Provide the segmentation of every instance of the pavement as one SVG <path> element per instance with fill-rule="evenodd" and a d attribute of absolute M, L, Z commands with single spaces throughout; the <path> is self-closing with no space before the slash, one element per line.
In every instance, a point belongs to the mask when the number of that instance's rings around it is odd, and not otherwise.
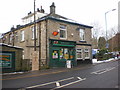
<path fill-rule="evenodd" d="M 80 64 L 75 67 L 70 68 L 64 67 L 56 67 L 48 69 L 39 70 L 35 71 L 30 71 L 22 72 L 18 72 L 6 73 L 0 74 L 0 76 L 4 76 L 15 75 L 25 75 L 23 76 L 28 75 L 35 75 L 39 73 L 41 73 L 41 75 L 54 74 L 55 73 L 66 72 L 67 71 L 80 69 L 88 67 L 92 65 L 94 65 L 107 62 L 119 60 L 116 58 L 117 59 L 112 58 L 108 60 L 99 61 L 93 60 L 92 64 Z"/>

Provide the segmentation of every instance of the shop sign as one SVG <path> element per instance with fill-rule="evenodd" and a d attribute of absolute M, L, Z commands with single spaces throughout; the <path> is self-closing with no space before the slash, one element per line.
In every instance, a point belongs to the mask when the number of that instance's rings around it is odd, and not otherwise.
<path fill-rule="evenodd" d="M 12 66 L 12 54 L 10 53 L 0 53 L 0 68 L 11 68 Z"/>

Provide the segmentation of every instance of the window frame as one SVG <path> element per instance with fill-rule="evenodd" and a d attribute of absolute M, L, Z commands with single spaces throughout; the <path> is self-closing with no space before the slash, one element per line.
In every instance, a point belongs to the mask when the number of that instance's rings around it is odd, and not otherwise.
<path fill-rule="evenodd" d="M 83 57 L 82 58 L 83 53 L 81 48 L 77 48 L 76 51 L 76 59 L 82 59 Z M 81 58 L 79 58 L 77 57 L 77 53 L 80 53 L 81 51 Z"/>
<path fill-rule="evenodd" d="M 61 31 L 65 31 L 65 37 L 61 37 L 61 32 L 60 35 L 60 39 L 67 39 L 67 26 L 65 25 L 60 24 L 59 31 L 60 32 Z"/>
<path fill-rule="evenodd" d="M 89 59 L 90 57 L 89 53 L 89 49 L 84 49 L 84 53 L 85 57 L 84 55 L 85 59 Z M 88 57 L 86 57 L 86 52 L 88 55 Z"/>
<path fill-rule="evenodd" d="M 11 32 L 9 35 L 9 43 L 12 43 L 13 35 Z"/>
<path fill-rule="evenodd" d="M 85 41 L 85 29 L 81 28 L 80 27 L 79 32 L 80 41 Z"/>
<path fill-rule="evenodd" d="M 32 35 L 32 39 L 34 39 L 34 26 L 31 27 Z M 36 26 L 36 40 L 37 38 L 37 24 Z"/>
<path fill-rule="evenodd" d="M 23 29 L 20 34 L 21 34 L 21 42 L 25 41 L 25 31 Z"/>

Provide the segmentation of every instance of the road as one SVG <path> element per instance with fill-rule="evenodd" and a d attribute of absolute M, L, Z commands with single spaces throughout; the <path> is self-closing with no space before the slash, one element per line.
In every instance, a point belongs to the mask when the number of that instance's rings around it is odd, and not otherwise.
<path fill-rule="evenodd" d="M 16 88 L 20 90 L 23 89 L 23 90 L 25 89 L 42 88 L 50 88 L 48 89 L 54 90 L 62 88 L 115 88 L 117 89 L 119 87 L 118 78 L 119 73 L 117 72 L 119 71 L 118 69 L 120 66 L 120 60 L 116 60 L 118 61 L 112 61 L 104 63 L 93 65 L 94 64 L 89 64 L 84 66 L 82 65 L 78 67 L 76 67 L 69 69 L 63 69 L 65 68 L 59 69 L 54 71 L 54 69 L 51 71 L 48 70 L 41 72 L 40 71 L 27 73 L 16 75 L 7 75 L 3 76 L 2 83 L 3 88 Z"/>

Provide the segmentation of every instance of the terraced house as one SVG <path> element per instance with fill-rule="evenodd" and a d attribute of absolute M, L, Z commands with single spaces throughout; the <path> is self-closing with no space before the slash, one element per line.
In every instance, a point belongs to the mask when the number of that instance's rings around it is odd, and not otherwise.
<path fill-rule="evenodd" d="M 56 7 L 54 3 L 52 3 L 52 5 L 50 7 L 50 13 L 48 14 L 46 14 L 42 7 L 41 7 L 40 11 L 38 8 L 35 14 L 36 15 L 36 25 L 35 25 L 33 20 L 34 14 L 30 12 L 26 17 L 22 18 L 24 25 L 17 25 L 17 27 L 15 28 L 11 28 L 11 31 L 4 33 L 2 43 L 5 43 L 10 45 L 22 47 L 24 49 L 23 52 L 23 60 L 29 60 L 31 64 L 32 68 L 33 66 L 37 66 L 41 67 L 46 65 L 52 67 L 65 67 L 66 63 L 66 60 L 71 60 L 73 66 L 76 66 L 78 61 L 83 60 L 87 60 L 91 61 L 92 57 L 91 51 L 92 53 L 91 36 L 91 30 L 92 26 L 90 26 L 78 23 L 73 20 L 67 18 L 57 14 L 55 12 Z M 33 60 L 34 52 L 34 38 L 35 40 L 34 33 L 34 25 L 36 26 L 36 48 L 37 56 L 38 60 L 36 61 Z"/>

